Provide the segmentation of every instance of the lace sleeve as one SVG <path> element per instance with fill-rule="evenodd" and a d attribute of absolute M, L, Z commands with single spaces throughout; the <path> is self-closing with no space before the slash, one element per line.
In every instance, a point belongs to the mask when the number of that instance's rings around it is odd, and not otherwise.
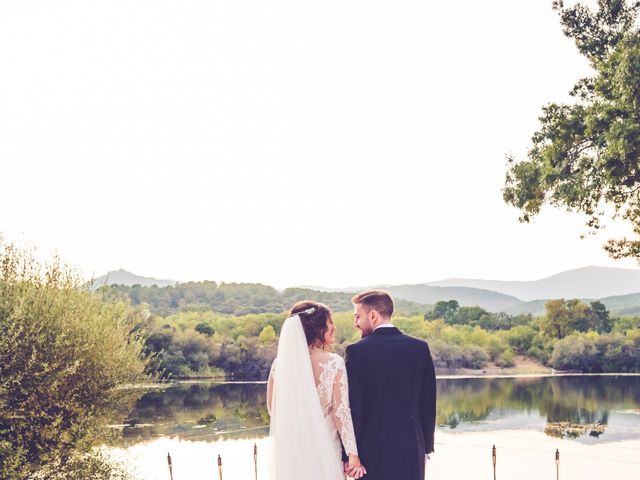
<path fill-rule="evenodd" d="M 275 371 L 276 362 L 275 358 L 270 370 L 267 385 L 267 408 L 270 415 L 272 415 L 273 401 L 273 396 L 275 376 L 274 377 Z"/>
<path fill-rule="evenodd" d="M 333 388 L 333 399 L 334 409 L 333 413 L 335 426 L 339 433 L 346 452 L 350 454 L 358 455 L 349 401 L 348 380 L 344 360 L 340 357 L 336 356 L 338 367 L 334 381 Z"/>

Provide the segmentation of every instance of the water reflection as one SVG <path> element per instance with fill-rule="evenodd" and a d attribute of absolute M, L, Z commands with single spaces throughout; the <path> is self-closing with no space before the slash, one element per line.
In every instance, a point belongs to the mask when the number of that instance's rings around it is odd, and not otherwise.
<path fill-rule="evenodd" d="M 516 428 L 523 417 L 541 421 L 535 426 L 551 437 L 564 438 L 587 437 L 596 441 L 606 431 L 612 412 L 628 411 L 635 414 L 617 415 L 630 425 L 628 431 L 633 432 L 634 438 L 640 438 L 640 376 L 568 376 L 537 378 L 489 378 L 439 379 L 437 417 L 438 427 L 453 431 L 494 428 L 492 422 L 500 420 L 505 428 Z M 176 384 L 163 391 L 151 392 L 140 398 L 124 422 L 123 441 L 124 445 L 161 436 L 176 436 L 182 439 L 213 441 L 223 439 L 262 438 L 268 434 L 268 414 L 265 406 L 266 384 Z"/>
<path fill-rule="evenodd" d="M 151 392 L 140 398 L 132 411 L 124 421 L 123 440 L 125 444 L 160 436 L 177 436 L 184 439 L 199 440 L 216 440 L 221 439 L 259 438 L 268 434 L 269 417 L 266 407 L 266 388 L 264 384 L 218 384 L 197 383 L 193 384 L 179 384 L 162 391 Z"/>
<path fill-rule="evenodd" d="M 531 378 L 458 379 L 443 380 L 438 383 L 438 426 L 454 429 L 464 422 L 481 422 L 492 416 L 506 418 L 518 412 L 531 414 L 536 413 L 546 419 L 545 433 L 550 436 L 561 438 L 574 438 L 584 435 L 599 437 L 605 430 L 611 410 L 638 410 L 640 406 L 640 377 L 578 376 Z"/>

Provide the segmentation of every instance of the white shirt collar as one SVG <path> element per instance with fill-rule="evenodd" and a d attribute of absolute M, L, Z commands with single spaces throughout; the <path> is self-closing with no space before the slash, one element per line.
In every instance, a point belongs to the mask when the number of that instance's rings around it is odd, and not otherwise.
<path fill-rule="evenodd" d="M 374 331 L 379 328 L 387 328 L 394 327 L 394 325 L 390 323 L 383 323 L 385 324 L 378 325 L 374 330 Z"/>

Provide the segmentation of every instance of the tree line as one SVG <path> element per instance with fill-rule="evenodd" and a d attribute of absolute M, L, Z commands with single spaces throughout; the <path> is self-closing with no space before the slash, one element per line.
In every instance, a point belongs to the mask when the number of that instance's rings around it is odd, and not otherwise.
<path fill-rule="evenodd" d="M 205 312 L 212 311 L 217 313 L 238 316 L 263 313 L 280 313 L 288 309 L 298 301 L 313 298 L 317 301 L 331 306 L 335 310 L 348 310 L 352 308 L 350 300 L 353 294 L 342 292 L 323 291 L 303 288 L 288 288 L 282 291 L 263 284 L 241 283 L 218 283 L 214 281 L 203 281 L 199 282 L 186 282 L 164 287 L 154 286 L 147 287 L 138 285 L 106 285 L 99 288 L 99 292 L 107 299 L 126 300 L 134 306 L 144 305 L 150 312 L 164 317 L 169 315 L 187 311 Z M 397 307 L 406 312 L 426 312 L 431 307 L 404 300 L 398 300 Z"/>
<path fill-rule="evenodd" d="M 456 300 L 439 301 L 425 313 L 399 311 L 394 317 L 394 323 L 406 333 L 429 341 L 436 367 L 443 370 L 513 367 L 518 356 L 532 358 L 549 367 L 561 370 L 577 370 L 585 372 L 625 372 L 640 371 L 640 317 L 611 317 L 604 304 L 596 300 L 588 304 L 578 300 L 555 299 L 547 302 L 544 315 L 539 317 L 489 312 L 477 306 L 460 306 Z M 208 309 L 179 311 L 166 316 L 151 313 L 136 327 L 145 333 L 145 350 L 152 358 L 148 368 L 166 378 L 205 377 L 230 377 L 238 379 L 265 379 L 276 353 L 278 336 L 287 312 L 230 315 Z M 337 329 L 335 351 L 343 354 L 347 345 L 358 340 L 358 332 L 353 328 L 352 313 L 343 309 L 333 313 Z"/>

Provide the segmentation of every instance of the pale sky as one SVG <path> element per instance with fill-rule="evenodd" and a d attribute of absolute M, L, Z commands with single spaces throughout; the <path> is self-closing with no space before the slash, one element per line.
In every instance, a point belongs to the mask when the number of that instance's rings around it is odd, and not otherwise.
<path fill-rule="evenodd" d="M 617 228 L 581 241 L 584 218 L 547 208 L 530 226 L 517 223 L 518 212 L 504 204 L 501 197 L 507 153 L 525 155 L 544 103 L 565 100 L 575 81 L 590 70 L 570 39 L 564 37 L 550 0 L 507 0 L 439 2 L 412 1 L 190 0 L 30 1 L 0 2 L 0 230 L 8 240 L 31 243 L 42 252 L 56 252 L 90 276 L 122 267 L 141 275 L 182 280 L 261 282 L 280 287 L 299 285 L 335 286 L 412 283 L 456 277 L 514 280 L 538 279 L 567 269 L 590 265 L 638 268 L 634 261 L 611 261 L 600 246 Z"/>

